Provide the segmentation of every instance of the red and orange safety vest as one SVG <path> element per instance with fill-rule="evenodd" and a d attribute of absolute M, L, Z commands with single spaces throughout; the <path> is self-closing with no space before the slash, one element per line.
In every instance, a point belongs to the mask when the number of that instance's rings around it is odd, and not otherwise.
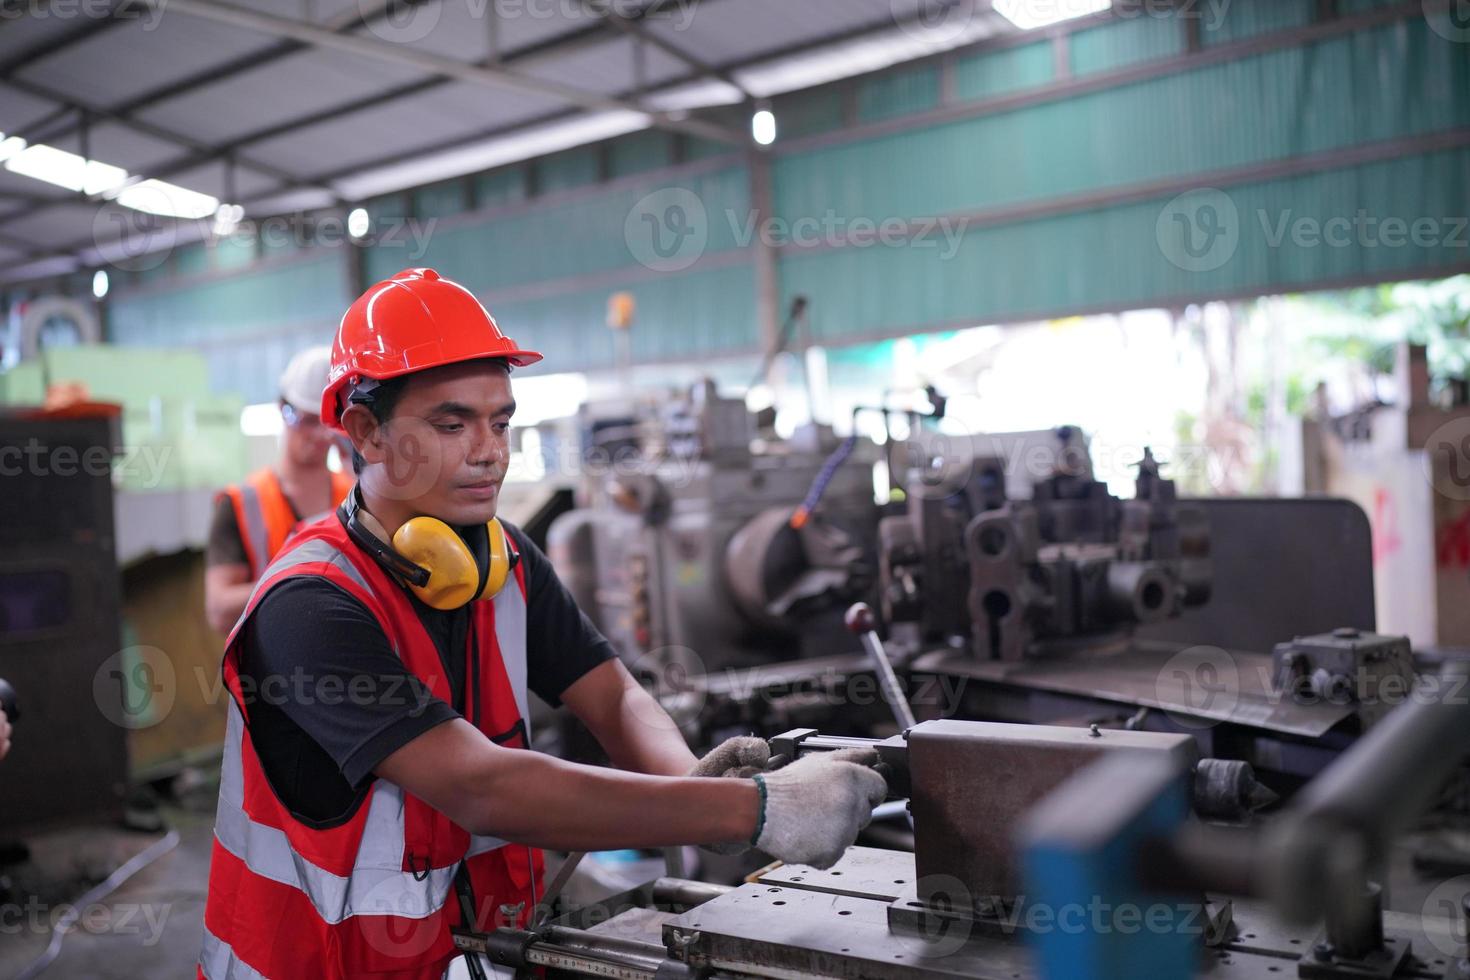
<path fill-rule="evenodd" d="M 462 918 L 454 880 L 462 861 L 467 868 L 475 903 L 476 928 L 522 924 L 535 904 L 534 885 L 541 872 L 541 854 L 528 847 L 473 835 L 393 783 L 376 778 L 353 816 L 338 825 L 317 828 L 295 818 L 274 794 L 250 741 L 250 702 L 243 696 L 238 667 L 241 629 L 268 590 L 293 575 L 324 576 L 371 609 L 402 661 L 438 698 L 453 703 L 440 656 L 403 587 L 351 540 L 335 513 L 301 528 L 261 578 L 227 643 L 222 674 L 231 696 L 205 919 L 205 935 L 198 976 L 210 980 L 265 977 L 334 980 L 371 976 L 392 980 L 440 980 L 455 954 L 450 931 Z M 508 584 L 494 599 L 474 602 L 466 646 L 466 719 L 499 744 L 529 749 L 526 671 L 526 590 L 523 567 L 515 566 L 516 585 Z M 516 922 L 502 921 L 501 907 L 525 903 Z"/>
<path fill-rule="evenodd" d="M 240 484 L 228 486 L 223 493 L 231 502 L 250 568 L 251 581 L 257 580 L 297 526 L 298 520 L 273 468 L 266 467 L 252 473 Z M 354 485 L 353 475 L 334 471 L 331 475 L 333 509 L 339 505 Z M 315 519 L 314 515 L 299 523 L 303 524 Z"/>

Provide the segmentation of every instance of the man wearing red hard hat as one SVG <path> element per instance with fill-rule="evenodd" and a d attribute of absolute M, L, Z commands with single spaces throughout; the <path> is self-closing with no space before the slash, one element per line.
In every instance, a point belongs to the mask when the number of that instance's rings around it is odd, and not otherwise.
<path fill-rule="evenodd" d="M 446 977 L 456 954 L 449 929 L 470 917 L 478 930 L 524 922 L 540 898 L 541 848 L 591 850 L 697 844 L 752 845 L 784 861 L 829 866 L 855 838 L 886 790 L 867 749 L 812 756 L 766 773 L 767 746 L 756 738 L 733 739 L 697 760 L 660 706 L 638 686 L 524 533 L 494 517 L 509 458 L 508 428 L 515 410 L 509 371 L 542 359 L 508 339 L 470 291 L 428 269 L 410 269 L 372 287 L 349 308 L 338 329 L 320 418 L 352 440 L 358 483 L 336 512 L 300 529 L 260 579 L 227 643 L 222 671 L 231 696 L 199 977 L 350 979 L 366 975 L 421 980 Z M 601 743 L 616 769 L 573 764 L 531 750 L 527 692 L 570 709 Z M 481 977 L 490 967 L 473 960 L 467 972 Z"/>

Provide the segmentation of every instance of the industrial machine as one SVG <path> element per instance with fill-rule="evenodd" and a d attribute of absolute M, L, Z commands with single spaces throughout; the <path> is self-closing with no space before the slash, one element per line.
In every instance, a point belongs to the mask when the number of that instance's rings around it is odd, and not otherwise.
<path fill-rule="evenodd" d="M 461 930 L 456 943 L 508 971 L 550 967 L 560 975 L 646 980 L 705 977 L 973 978 L 1071 980 L 1136 980 L 1144 977 L 1463 978 L 1470 975 L 1465 927 L 1470 880 L 1454 879 L 1395 905 L 1386 889 L 1393 842 L 1470 754 L 1470 702 L 1458 693 L 1470 677 L 1465 664 L 1454 664 L 1384 717 L 1277 815 L 1251 820 L 1249 795 L 1225 791 L 1234 820 L 1204 819 L 1201 804 L 1221 790 L 1190 737 L 1160 733 L 947 721 L 925 722 L 876 745 L 894 794 L 907 797 L 916 841 L 913 853 L 855 846 L 831 869 L 770 865 L 734 888 L 664 879 L 522 929 Z M 771 741 L 773 753 L 785 759 L 851 745 L 862 740 L 797 730 Z"/>

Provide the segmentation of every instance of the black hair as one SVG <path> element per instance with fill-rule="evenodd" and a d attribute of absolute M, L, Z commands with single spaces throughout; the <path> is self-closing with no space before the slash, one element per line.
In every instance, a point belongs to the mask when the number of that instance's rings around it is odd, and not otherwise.
<path fill-rule="evenodd" d="M 370 392 L 357 394 L 353 399 L 354 403 L 366 406 L 380 426 L 388 422 L 393 415 L 397 405 L 412 375 L 401 375 L 377 383 Z M 366 464 L 360 453 L 354 448 L 352 454 L 352 466 L 355 475 L 360 475 Z M 480 360 L 500 364 L 509 373 L 511 365 L 505 358 L 485 358 Z"/>

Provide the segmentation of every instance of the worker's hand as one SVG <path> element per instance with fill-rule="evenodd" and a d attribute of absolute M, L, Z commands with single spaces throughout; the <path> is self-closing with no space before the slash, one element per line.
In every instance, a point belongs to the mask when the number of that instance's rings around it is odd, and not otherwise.
<path fill-rule="evenodd" d="M 806 756 L 777 771 L 755 776 L 763 784 L 762 807 L 754 844 L 761 850 L 786 863 L 800 863 L 823 869 L 832 866 L 855 840 L 859 831 L 871 821 L 872 811 L 888 794 L 885 779 L 871 768 L 878 760 L 876 749 L 854 748 Z"/>
<path fill-rule="evenodd" d="M 0 709 L 0 760 L 3 760 L 9 752 L 11 745 L 11 734 L 12 730 L 11 725 L 7 716 L 3 709 Z"/>
<path fill-rule="evenodd" d="M 727 777 L 748 778 L 765 770 L 770 758 L 769 744 L 763 739 L 751 736 L 740 736 L 727 739 L 699 760 L 687 775 L 691 777 Z"/>
<path fill-rule="evenodd" d="M 700 759 L 688 773 L 689 777 L 747 778 L 764 771 L 770 759 L 769 745 L 765 740 L 752 736 L 740 736 L 727 739 Z M 729 855 L 741 854 L 750 848 L 746 843 L 729 842 L 703 845 L 704 849 L 718 854 Z"/>

